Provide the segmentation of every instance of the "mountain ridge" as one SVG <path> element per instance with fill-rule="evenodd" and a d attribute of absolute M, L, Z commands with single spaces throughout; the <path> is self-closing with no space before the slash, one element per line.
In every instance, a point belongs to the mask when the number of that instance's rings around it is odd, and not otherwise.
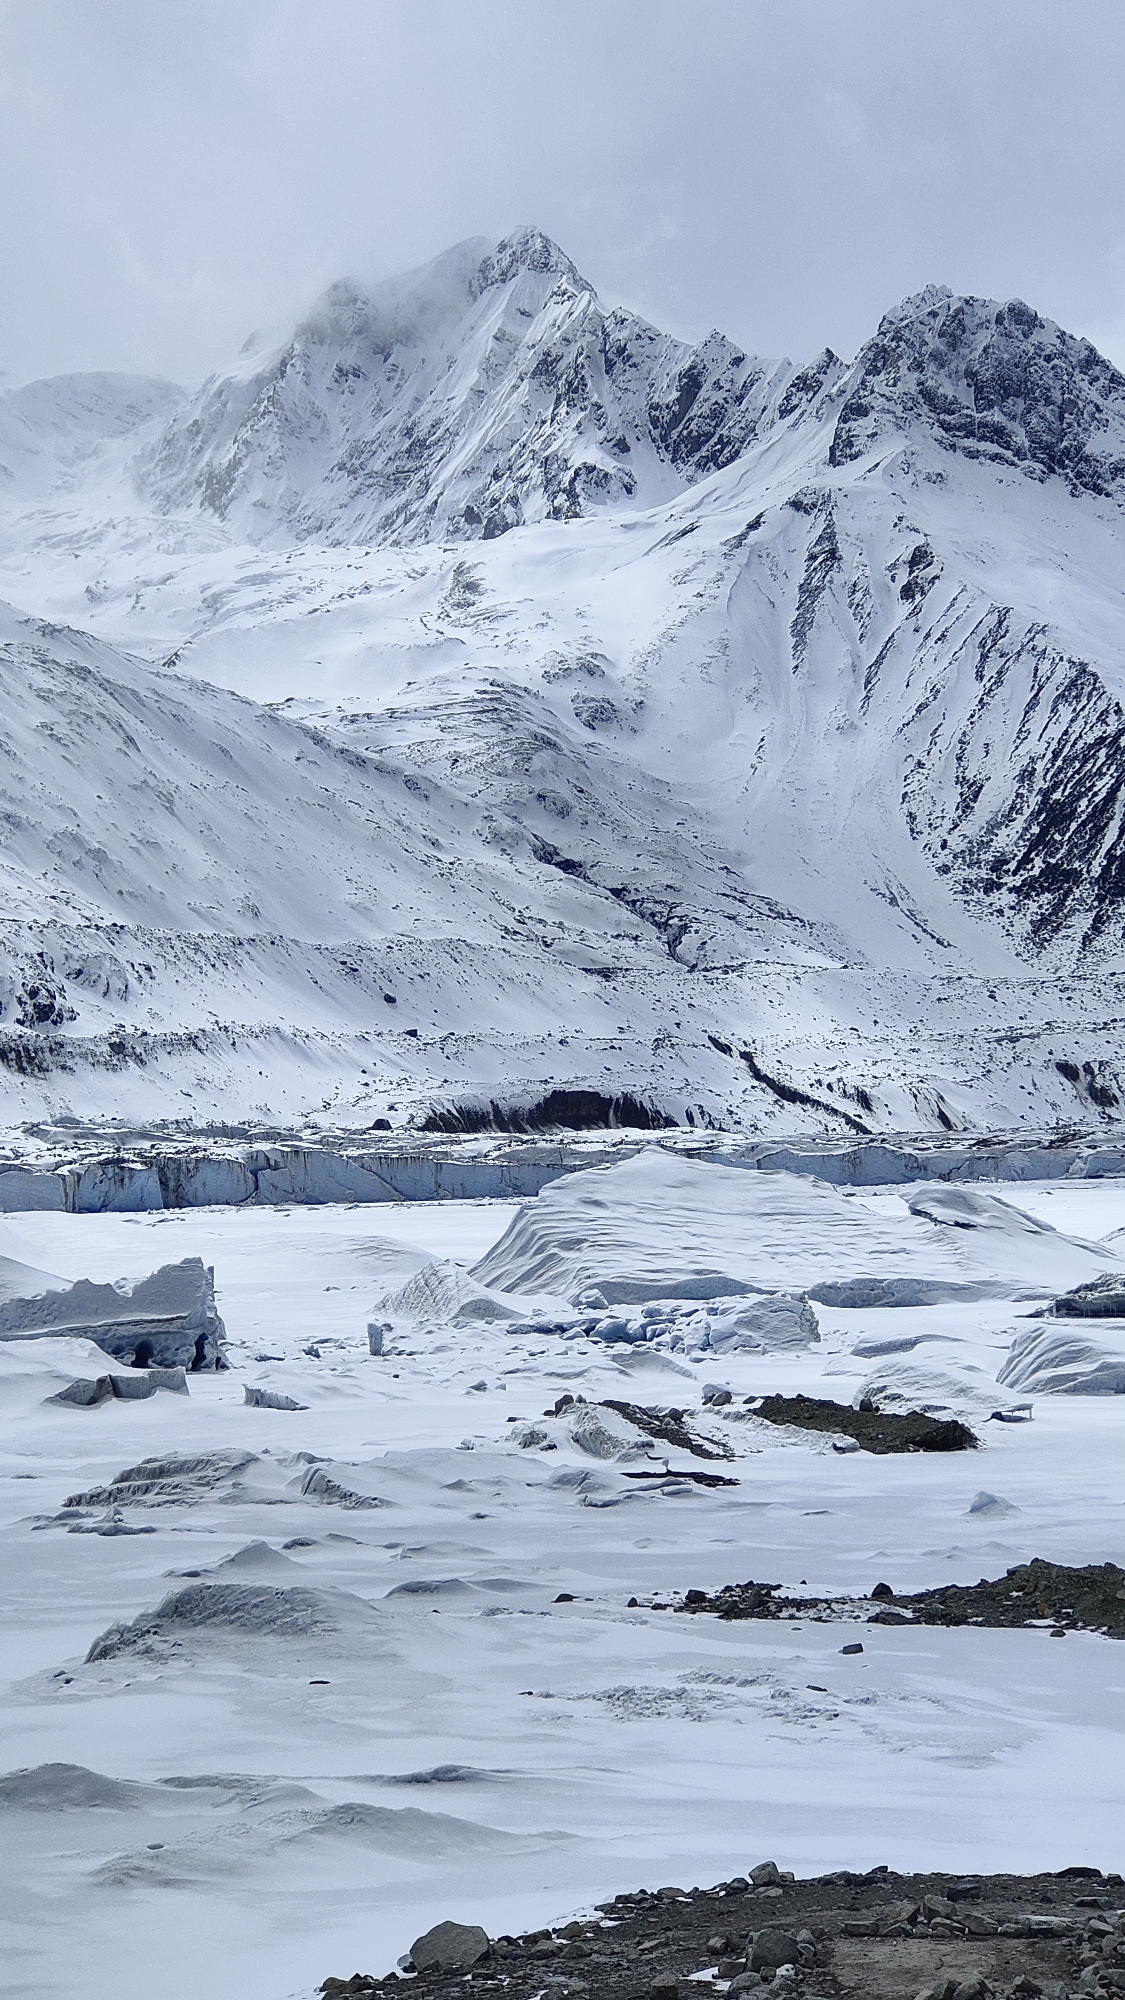
<path fill-rule="evenodd" d="M 335 285 L 285 342 L 169 405 L 165 389 L 100 390 L 102 439 L 57 447 L 72 388 L 35 393 L 48 471 L 0 488 L 0 591 L 29 610 L 0 634 L 10 691 L 4 855 L 9 893 L 0 969 L 0 1082 L 14 1115 L 154 1115 L 182 1095 L 202 1112 L 417 1120 L 475 1100 L 539 1101 L 557 1088 L 630 1095 L 675 1118 L 769 1130 L 969 1130 L 1122 1118 L 1118 979 L 1125 966 L 1125 625 L 1120 506 L 1125 382 L 1094 350 L 1024 307 L 928 289 L 889 313 L 853 362 L 763 363 L 716 334 L 693 348 L 598 300 L 564 252 L 530 229 L 491 246 L 475 238 L 379 294 Z"/>

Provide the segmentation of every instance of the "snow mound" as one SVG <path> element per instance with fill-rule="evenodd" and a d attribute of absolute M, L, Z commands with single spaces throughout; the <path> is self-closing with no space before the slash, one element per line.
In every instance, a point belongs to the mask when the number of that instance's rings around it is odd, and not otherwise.
<path fill-rule="evenodd" d="M 229 1488 L 248 1467 L 259 1462 L 255 1453 L 233 1447 L 197 1453 L 173 1454 L 148 1459 L 117 1474 L 108 1485 L 95 1487 L 69 1497 L 63 1504 L 67 1508 L 132 1504 L 181 1504 L 197 1501 L 221 1486 Z"/>
<path fill-rule="evenodd" d="M 246 1406 L 282 1411 L 296 1412 L 304 1410 L 307 1406 L 284 1394 L 259 1385 L 245 1384 L 244 1389 L 244 1402 Z"/>
<path fill-rule="evenodd" d="M 371 1510 L 391 1504 L 379 1496 L 363 1492 L 332 1477 L 322 1464 L 309 1466 L 301 1478 L 299 1488 L 302 1497 L 355 1510 Z"/>
<path fill-rule="evenodd" d="M 461 1266 L 449 1260 L 433 1259 L 415 1272 L 402 1287 L 386 1295 L 372 1310 L 373 1320 L 406 1321 L 419 1331 L 432 1327 L 513 1320 L 519 1317 L 519 1309 L 473 1281 Z"/>
<path fill-rule="evenodd" d="M 0 1307 L 6 1307 L 9 1301 L 27 1301 L 38 1298 L 49 1292 L 66 1290 L 67 1282 L 64 1278 L 44 1272 L 10 1257 L 0 1255 Z"/>
<path fill-rule="evenodd" d="M 323 1594 L 305 1587 L 284 1588 L 244 1583 L 194 1583 L 167 1595 L 153 1613 L 140 1613 L 132 1622 L 113 1624 L 91 1643 L 85 1664 L 96 1664 L 134 1653 L 146 1654 L 168 1642 L 199 1634 L 275 1640 L 288 1640 L 336 1632 L 337 1623 Z"/>
<path fill-rule="evenodd" d="M 1125 1325 L 1100 1329 L 1097 1340 L 1089 1334 L 1050 1325 L 1017 1334 L 996 1377 L 1004 1389 L 1031 1394 L 1113 1395 L 1125 1394 Z"/>
<path fill-rule="evenodd" d="M 263 1540 L 259 1539 L 246 1545 L 213 1567 L 211 1573 L 219 1578 L 249 1574 L 265 1574 L 300 1573 L 301 1566 Z"/>
<path fill-rule="evenodd" d="M 1118 1273 L 1106 1272 L 1089 1282 L 1078 1286 L 1053 1300 L 1050 1309 L 1053 1315 L 1066 1318 L 1125 1318 L 1125 1277 Z"/>
<path fill-rule="evenodd" d="M 107 1376 L 105 1351 L 88 1340 L 65 1336 L 47 1337 L 33 1341 L 0 1341 L 0 1410 L 5 1416 L 46 1402 L 98 1402 L 114 1391 L 104 1387 L 111 1377 Z M 142 1384 L 156 1371 L 136 1371 L 135 1379 Z M 169 1376 L 182 1371 L 166 1371 Z"/>
<path fill-rule="evenodd" d="M 1069 1236 L 1019 1209 L 1012 1202 L 975 1188 L 938 1184 L 911 1191 L 906 1200 L 911 1213 L 946 1228 L 964 1232 L 971 1256 L 992 1267 L 998 1278 L 1020 1282 L 1025 1288 L 1038 1283 L 1048 1289 L 1058 1282 L 1061 1271 L 1082 1272 L 1088 1281 L 1097 1266 L 1104 1270 L 1107 1246 Z M 1125 1272 L 1117 1282 L 1125 1289 Z"/>
<path fill-rule="evenodd" d="M 709 1318 L 708 1346 L 715 1351 L 779 1351 L 803 1349 L 816 1344 L 820 1338 L 819 1322 L 807 1299 L 799 1296 L 779 1294 L 749 1301 L 713 1314 Z"/>
<path fill-rule="evenodd" d="M 362 1802 L 348 1802 L 292 1817 L 297 1822 L 283 1832 L 287 1842 L 335 1839 L 362 1843 L 390 1853 L 437 1858 L 451 1853 L 472 1854 L 484 1850 L 509 1851 L 522 1845 L 522 1837 L 442 1814 L 425 1812 L 415 1807 L 375 1807 Z"/>
<path fill-rule="evenodd" d="M 143 1787 L 130 1782 L 111 1779 L 82 1766 L 61 1762 L 53 1762 L 0 1775 L 0 1809 L 40 1811 L 78 1810 L 124 1811 L 137 1809 L 143 1797 Z"/>
<path fill-rule="evenodd" d="M 967 1510 L 968 1514 L 974 1517 L 997 1518 L 1018 1513 L 1022 1510 L 1004 1498 L 982 1489 L 975 1494 Z"/>
<path fill-rule="evenodd" d="M 1083 1276 L 1105 1266 L 1105 1247 L 1086 1246 L 1038 1224 L 1032 1230 L 1020 1213 L 984 1196 L 983 1222 L 952 1228 L 924 1214 L 879 1212 L 808 1176 L 747 1170 L 688 1160 L 651 1148 L 618 1166 L 592 1169 L 549 1185 L 514 1220 L 469 1276 L 502 1292 L 554 1292 L 578 1304 L 591 1289 L 608 1305 L 667 1299 L 714 1299 L 741 1294 L 806 1292 L 827 1304 L 927 1304 L 936 1297 L 1037 1296 L 1064 1271 Z"/>
<path fill-rule="evenodd" d="M 870 1407 L 880 1412 L 895 1414 L 914 1412 L 941 1417 L 973 1415 L 1011 1407 L 1011 1399 L 986 1381 L 983 1386 L 961 1374 L 915 1365 L 889 1362 L 872 1372 L 853 1398 L 853 1408 Z"/>

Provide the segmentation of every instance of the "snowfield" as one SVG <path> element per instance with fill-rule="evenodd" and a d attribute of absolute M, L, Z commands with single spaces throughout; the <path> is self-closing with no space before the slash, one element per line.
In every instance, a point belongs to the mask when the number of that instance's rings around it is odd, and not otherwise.
<path fill-rule="evenodd" d="M 428 1925 L 450 1915 L 501 1933 L 560 1918 L 627 1885 L 712 1882 L 767 1855 L 803 1874 L 842 1865 L 1023 1870 L 1119 1862 L 1119 1642 L 1088 1632 L 872 1627 L 860 1622 L 723 1623 L 666 1609 L 682 1591 L 757 1578 L 816 1595 L 977 1581 L 1036 1555 L 1077 1564 L 1121 1557 L 1120 1410 L 1114 1395 L 1034 1393 L 1032 1421 L 993 1421 L 1022 1402 L 996 1382 L 1020 1329 L 1092 1334 L 1121 1353 L 1121 1322 L 1026 1320 L 1045 1296 L 1093 1268 L 1120 1269 L 1125 1183 L 1021 1185 L 1012 1205 L 972 1190 L 838 1192 L 804 1179 L 669 1162 L 655 1154 L 557 1183 L 535 1201 L 7 1217 L 3 1254 L 60 1278 L 135 1279 L 189 1255 L 214 1265 L 231 1369 L 188 1376 L 189 1392 L 78 1408 L 45 1400 L 106 1359 L 76 1340 L 0 1341 L 6 1769 L 0 1783 L 5 1955 L 12 1994 L 108 1996 L 141 1976 L 172 1996 L 305 1995 L 328 1971 L 386 1970 Z M 852 1266 L 886 1278 L 991 1271 L 995 1296 L 898 1307 L 815 1305 L 812 1341 L 736 1345 L 723 1327 L 752 1294 L 721 1288 L 844 1270 L 846 1217 Z M 980 1451 L 878 1456 L 756 1420 L 743 1399 L 773 1391 L 893 1404 L 897 1384 L 910 1406 L 960 1411 L 982 1439 Z M 605 1403 L 680 1410 L 709 1460 L 642 1433 Z M 543 1259 L 570 1213 L 603 1218 L 581 1270 Z M 634 1304 L 582 1309 L 569 1302 L 629 1263 Z M 712 1276 L 661 1302 L 669 1261 Z M 950 1198 L 982 1204 L 975 1226 L 932 1218 Z M 650 1339 L 622 1341 L 611 1325 L 645 1313 Z M 723 1182 L 747 1188 L 739 1229 Z M 300 1407 L 249 1406 L 247 1386 Z M 738 1483 L 706 1487 L 683 1476 L 700 1468 Z M 369 1352 L 368 1322 L 385 1329 L 381 1356 Z M 1036 1255 L 1021 1274 L 1010 1245 Z"/>

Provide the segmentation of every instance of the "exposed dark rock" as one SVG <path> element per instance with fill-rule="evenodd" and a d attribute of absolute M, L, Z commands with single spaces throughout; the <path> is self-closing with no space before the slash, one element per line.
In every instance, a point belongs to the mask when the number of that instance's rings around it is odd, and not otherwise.
<path fill-rule="evenodd" d="M 953 451 L 1014 466 L 1031 477 L 1060 476 L 1074 490 L 1106 496 L 1120 494 L 1125 476 L 1125 378 L 1086 341 L 1068 334 L 1018 299 L 1005 302 L 953 295 L 945 286 L 931 286 L 886 315 L 858 358 L 850 390 L 841 408 L 830 455 L 833 465 L 847 464 L 893 431 L 922 425 Z"/>
<path fill-rule="evenodd" d="M 487 1933 L 482 1927 L 446 1921 L 433 1927 L 415 1942 L 411 1949 L 411 1958 L 418 1973 L 436 1972 L 453 1974 L 466 1972 L 489 1953 L 489 1941 Z"/>
<path fill-rule="evenodd" d="M 830 1400 L 797 1395 L 793 1397 L 774 1395 L 753 1403 L 753 1415 L 769 1422 L 820 1432 L 841 1434 L 856 1440 L 862 1448 L 876 1454 L 965 1450 L 976 1448 L 979 1442 L 966 1425 L 955 1419 L 938 1419 L 919 1413 L 893 1415 L 836 1404 Z"/>
<path fill-rule="evenodd" d="M 794 1881 L 777 1870 L 761 1889 L 741 1874 L 710 1889 L 637 1891 L 598 1906 L 599 1915 L 492 1941 L 489 1957 L 464 1961 L 459 1969 L 420 1965 L 418 1940 L 405 1985 L 395 1973 L 326 1979 L 320 1990 L 329 1999 L 397 1992 L 431 2000 L 437 1995 L 503 1990 L 507 2000 L 530 2000 L 546 1991 L 562 2000 L 567 1993 L 598 2000 L 665 2000 L 699 1990 L 698 1975 L 709 1971 L 731 1982 L 728 1991 L 833 1996 L 833 2000 L 895 2000 L 924 1992 L 936 2000 L 1021 2000 L 1094 1991 L 1093 1982 L 1079 1983 L 1084 1964 L 1096 1965 L 1106 1994 L 1125 1992 L 1125 1887 L 1120 1876 L 974 1877 L 972 1909 L 965 1908 L 959 1878 L 929 1875 L 904 1876 L 882 1867 L 863 1874 L 842 1870 L 814 1880 Z M 476 1927 L 443 1925 L 436 1930 L 468 1933 L 489 1943 Z M 1093 1880 L 1106 1892 L 1095 1898 L 1079 1895 Z"/>
<path fill-rule="evenodd" d="M 605 1399 L 603 1406 L 613 1410 L 646 1435 L 704 1459 L 731 1459 L 735 1454 L 731 1448 L 719 1440 L 703 1440 L 686 1425 L 683 1412 L 678 1410 L 660 1410 L 613 1399 Z"/>
<path fill-rule="evenodd" d="M 629 1128 L 652 1131 L 675 1126 L 675 1120 L 627 1092 L 615 1096 L 591 1090 L 556 1089 L 528 1106 L 505 1107 L 494 1101 L 486 1105 L 467 1104 L 432 1111 L 419 1127 L 422 1131 L 452 1134 L 476 1132 L 531 1133 L 556 1129 L 583 1130 Z"/>
<path fill-rule="evenodd" d="M 710 1594 L 694 1588 L 686 1592 L 677 1611 L 714 1614 L 726 1620 L 795 1618 L 813 1615 L 853 1619 L 865 1605 L 874 1601 L 880 1606 L 867 1619 L 868 1624 L 1016 1627 L 1047 1623 L 1063 1631 L 1086 1629 L 1125 1639 L 1125 1570 L 1112 1563 L 1076 1568 L 1035 1560 L 1011 1569 L 1001 1578 L 970 1586 L 946 1585 L 913 1594 L 895 1595 L 887 1585 L 879 1585 L 870 1599 L 778 1596 L 780 1585 L 753 1581 L 728 1585 Z"/>
<path fill-rule="evenodd" d="M 880 1611 L 870 1620 L 874 1623 L 909 1622 L 926 1624 L 1016 1627 L 1047 1620 L 1071 1630 L 1090 1629 L 1125 1639 L 1125 1570 L 1111 1562 L 1078 1568 L 1036 1559 L 1008 1570 L 1002 1578 L 969 1586 L 950 1585 L 894 1598 L 895 1612 Z"/>

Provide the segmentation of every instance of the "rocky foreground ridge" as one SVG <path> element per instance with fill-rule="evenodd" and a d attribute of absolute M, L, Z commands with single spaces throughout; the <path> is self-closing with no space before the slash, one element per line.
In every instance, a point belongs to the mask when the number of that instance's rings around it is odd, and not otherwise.
<path fill-rule="evenodd" d="M 765 1992 L 777 2000 L 994 2000 L 1063 2000 L 1125 1993 L 1125 1881 L 1082 1864 L 1046 1875 L 965 1877 L 903 1873 L 881 1866 L 860 1874 L 844 1871 L 801 1882 L 767 1862 L 710 1889 L 669 1887 L 618 1895 L 591 1917 L 514 1937 L 491 1939 L 477 1926 L 446 1923 L 417 1941 L 397 1974 L 326 1979 L 320 1990 L 330 2000 L 394 1992 L 432 2000 L 456 1993 L 504 1993 L 511 2000 L 582 2000 L 687 2000 L 691 1994 Z"/>

